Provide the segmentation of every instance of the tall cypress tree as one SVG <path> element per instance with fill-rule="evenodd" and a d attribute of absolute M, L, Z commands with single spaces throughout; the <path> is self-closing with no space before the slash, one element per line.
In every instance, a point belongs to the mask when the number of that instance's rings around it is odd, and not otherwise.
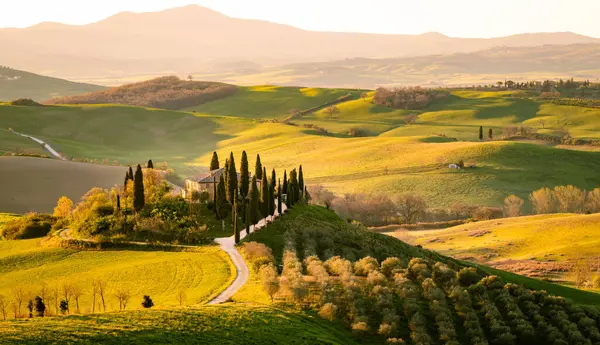
<path fill-rule="evenodd" d="M 246 230 L 246 234 L 249 235 L 250 233 L 250 203 L 248 202 L 245 203 L 244 211 L 245 217 L 244 216 Z"/>
<path fill-rule="evenodd" d="M 133 203 L 135 211 L 138 212 L 143 208 L 145 203 L 144 196 L 144 192 L 143 175 L 141 166 L 138 163 L 134 177 L 134 196 Z"/>
<path fill-rule="evenodd" d="M 150 160 L 152 159 L 148 160 L 147 164 L 147 168 L 149 169 L 153 169 L 154 168 L 152 160 Z"/>
<path fill-rule="evenodd" d="M 482 140 L 483 140 L 483 128 L 484 127 L 480 126 L 479 133 L 479 139 Z"/>
<path fill-rule="evenodd" d="M 491 128 L 489 128 L 488 135 L 489 139 L 493 139 L 493 129 Z"/>
<path fill-rule="evenodd" d="M 226 190 L 227 192 L 228 188 L 229 172 L 230 172 L 229 167 L 229 159 L 226 159 L 221 176 L 223 176 Z"/>
<path fill-rule="evenodd" d="M 216 177 L 213 177 L 213 211 L 217 216 L 217 186 Z"/>
<path fill-rule="evenodd" d="M 233 153 L 231 151 L 230 156 L 228 163 L 228 171 L 227 189 L 227 199 L 232 205 L 237 198 L 238 192 L 238 183 L 237 172 L 234 159 Z"/>
<path fill-rule="evenodd" d="M 270 208 L 269 191 L 270 187 L 269 186 L 266 174 L 266 168 L 265 168 L 262 175 L 261 186 L 260 203 L 260 207 L 261 215 L 266 218 L 270 213 L 269 206 Z"/>
<path fill-rule="evenodd" d="M 250 193 L 249 191 L 250 196 L 249 205 L 248 215 L 249 219 L 251 225 L 256 225 L 261 218 L 260 209 L 260 194 L 256 182 L 256 176 L 253 176 L 250 188 Z"/>
<path fill-rule="evenodd" d="M 123 189 L 125 193 L 127 190 L 127 186 L 129 179 L 130 181 L 129 175 L 129 171 L 126 171 L 126 174 L 124 180 L 124 189 Z"/>
<path fill-rule="evenodd" d="M 217 188 L 217 201 L 216 199 L 217 219 L 222 221 L 223 232 L 224 230 L 224 220 L 228 214 L 229 204 L 227 200 L 226 190 L 223 175 L 221 175 Z"/>
<path fill-rule="evenodd" d="M 211 171 L 219 169 L 220 165 L 219 164 L 219 160 L 218 156 L 216 152 L 213 152 L 212 158 L 210 164 L 210 171 Z"/>
<path fill-rule="evenodd" d="M 273 169 L 271 175 L 270 181 L 270 185 L 274 192 L 276 191 L 277 186 L 277 182 L 275 169 Z"/>
<path fill-rule="evenodd" d="M 119 213 L 121 208 L 120 197 L 120 196 L 121 195 L 117 194 L 116 204 L 117 212 Z"/>
<path fill-rule="evenodd" d="M 247 197 L 249 192 L 250 184 L 249 166 L 246 152 L 244 150 L 242 153 L 240 169 L 240 193 L 244 202 Z"/>
<path fill-rule="evenodd" d="M 128 174 L 129 172 L 129 180 L 133 181 L 134 180 L 134 176 L 133 171 L 130 165 L 129 169 Z"/>
<path fill-rule="evenodd" d="M 263 170 L 259 154 L 257 154 L 256 162 L 255 167 L 255 175 L 257 178 L 257 180 L 262 180 L 262 176 Z"/>
<path fill-rule="evenodd" d="M 237 207 L 238 209 L 237 196 L 234 201 L 233 210 L 232 208 L 233 214 L 233 221 L 234 235 L 235 243 L 239 245 L 240 239 L 240 231 L 238 228 L 238 216 Z"/>
<path fill-rule="evenodd" d="M 283 194 L 287 194 L 288 192 L 287 188 L 288 184 L 287 176 L 287 172 L 288 171 L 284 170 L 283 183 L 282 190 Z"/>
<path fill-rule="evenodd" d="M 299 195 L 299 189 L 296 169 L 293 169 L 290 173 L 289 177 L 290 176 L 288 184 L 288 206 L 292 206 L 298 201 Z"/>
<path fill-rule="evenodd" d="M 275 199 L 277 195 L 276 192 L 277 184 L 275 168 L 272 171 L 271 177 L 269 181 L 269 191 L 270 195 L 269 202 L 270 202 L 269 209 L 269 213 L 272 217 L 274 215 L 276 210 L 277 210 L 277 207 Z"/>
<path fill-rule="evenodd" d="M 303 198 L 304 186 L 304 182 L 302 166 L 301 164 L 299 167 L 298 179 L 299 189 L 299 198 L 301 199 Z"/>
<path fill-rule="evenodd" d="M 281 181 L 279 181 L 277 191 L 277 206 L 278 214 L 281 215 L 282 213 L 282 192 Z"/>

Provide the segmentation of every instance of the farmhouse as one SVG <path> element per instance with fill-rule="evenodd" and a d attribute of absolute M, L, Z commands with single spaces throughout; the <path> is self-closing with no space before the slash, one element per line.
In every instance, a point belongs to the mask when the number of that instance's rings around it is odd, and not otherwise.
<path fill-rule="evenodd" d="M 187 199 L 192 197 L 193 192 L 204 193 L 204 192 L 208 194 L 208 198 L 209 200 L 213 198 L 213 195 L 215 186 L 214 184 L 219 182 L 219 180 L 224 171 L 224 168 L 220 168 L 194 177 L 188 178 L 185 181 L 185 187 L 182 191 L 182 196 Z M 240 183 L 241 176 L 239 172 L 237 173 L 238 183 Z M 260 182 L 262 181 L 257 181 L 257 187 L 260 187 Z M 249 173 L 249 178 L 252 179 L 251 173 Z"/>

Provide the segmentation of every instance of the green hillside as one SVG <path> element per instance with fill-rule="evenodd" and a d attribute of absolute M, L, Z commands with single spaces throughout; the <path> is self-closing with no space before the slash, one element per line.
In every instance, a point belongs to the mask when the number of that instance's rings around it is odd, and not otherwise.
<path fill-rule="evenodd" d="M 0 67 L 0 101 L 9 101 L 20 98 L 29 98 L 38 101 L 47 100 L 56 97 L 61 97 L 102 90 L 106 87 L 81 83 L 77 83 L 61 79 L 49 77 L 1 66 Z"/>

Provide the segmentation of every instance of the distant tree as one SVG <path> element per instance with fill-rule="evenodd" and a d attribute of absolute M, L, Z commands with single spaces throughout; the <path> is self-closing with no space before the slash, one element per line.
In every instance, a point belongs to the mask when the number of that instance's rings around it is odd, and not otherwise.
<path fill-rule="evenodd" d="M 239 244 L 240 240 L 240 231 L 238 225 L 238 205 L 237 198 L 235 198 L 233 208 L 233 220 L 234 238 L 235 244 Z"/>
<path fill-rule="evenodd" d="M 483 128 L 484 127 L 480 126 L 479 131 L 479 139 L 482 140 L 483 140 Z"/>
<path fill-rule="evenodd" d="M 224 221 L 227 216 L 228 216 L 229 204 L 227 200 L 227 197 L 225 188 L 225 184 L 223 175 L 221 175 L 219 181 L 217 188 L 216 209 L 217 219 L 222 221 L 222 226 L 224 232 L 225 228 Z"/>
<path fill-rule="evenodd" d="M 60 303 L 60 310 L 62 314 L 67 314 L 69 310 L 69 305 L 68 301 L 64 300 L 61 300 Z"/>
<path fill-rule="evenodd" d="M 515 86 L 515 82 L 511 80 L 509 80 L 506 82 L 506 86 L 509 88 L 513 88 Z"/>
<path fill-rule="evenodd" d="M 548 188 L 542 188 L 535 191 L 530 194 L 529 199 L 534 209 L 537 214 L 545 214 L 552 213 L 555 208 L 555 202 L 553 192 Z"/>
<path fill-rule="evenodd" d="M 261 215 L 266 218 L 270 213 L 270 187 L 267 178 L 266 170 L 265 168 L 262 175 L 261 186 L 260 203 L 260 207 Z"/>
<path fill-rule="evenodd" d="M 250 186 L 250 182 L 249 165 L 247 156 L 246 151 L 243 151 L 242 154 L 240 166 L 240 193 L 244 201 L 248 196 Z"/>
<path fill-rule="evenodd" d="M 275 268 L 272 264 L 268 264 L 263 266 L 260 270 L 261 282 L 264 290 L 271 299 L 272 303 L 273 302 L 275 294 L 279 291 L 280 287 L 280 283 L 279 278 L 277 274 L 277 270 Z"/>
<path fill-rule="evenodd" d="M 256 180 L 256 176 L 253 176 L 250 189 L 250 195 L 248 215 L 248 220 L 251 225 L 256 225 L 261 218 L 260 205 L 260 194 L 258 189 Z"/>
<path fill-rule="evenodd" d="M 323 111 L 330 117 L 328 118 L 333 118 L 335 115 L 336 114 L 340 113 L 340 109 L 337 106 L 333 105 L 328 107 Z"/>
<path fill-rule="evenodd" d="M 290 173 L 289 177 L 288 186 L 288 206 L 292 207 L 298 200 L 299 196 L 299 188 L 298 177 L 296 169 L 293 169 Z"/>
<path fill-rule="evenodd" d="M 582 213 L 585 207 L 585 203 L 586 197 L 587 192 L 572 185 L 566 186 L 558 186 L 554 188 L 553 193 L 557 208 L 558 212 L 569 213 Z"/>
<path fill-rule="evenodd" d="M 330 209 L 335 198 L 335 195 L 330 191 L 326 189 L 321 185 L 311 185 L 309 191 L 312 198 L 312 202 L 316 204 L 324 206 L 328 209 Z"/>
<path fill-rule="evenodd" d="M 255 175 L 257 179 L 258 180 L 262 180 L 262 176 L 263 168 L 261 163 L 260 156 L 258 153 L 257 155 L 255 167 Z"/>
<path fill-rule="evenodd" d="M 213 211 L 217 217 L 218 219 L 217 210 L 217 197 L 218 199 L 217 190 L 218 183 L 217 185 L 216 177 L 213 177 Z"/>
<path fill-rule="evenodd" d="M 522 199 L 515 195 L 511 195 L 507 197 L 506 196 L 504 203 L 504 207 L 505 215 L 508 217 L 517 217 L 519 216 L 521 211 L 521 207 L 523 206 L 524 202 Z"/>
<path fill-rule="evenodd" d="M 134 176 L 133 171 L 131 165 L 128 170 L 128 172 L 129 180 L 134 181 Z"/>
<path fill-rule="evenodd" d="M 406 224 L 413 224 L 426 211 L 427 207 L 425 200 L 420 197 L 414 195 L 406 194 L 405 195 L 401 195 L 396 198 L 395 201 L 396 212 L 401 216 Z"/>
<path fill-rule="evenodd" d="M 123 286 L 118 286 L 115 290 L 113 294 L 117 299 L 119 302 L 119 310 L 125 310 L 128 302 L 131 297 L 131 292 L 127 288 Z"/>
<path fill-rule="evenodd" d="M 492 128 L 489 128 L 488 133 L 488 137 L 490 140 L 493 139 L 493 132 Z"/>
<path fill-rule="evenodd" d="M 276 197 L 276 194 L 274 189 L 276 184 L 273 180 L 270 180 L 269 185 L 269 214 L 272 218 L 274 216 L 276 209 L 277 211 L 277 206 L 275 201 Z"/>
<path fill-rule="evenodd" d="M 34 306 L 36 313 L 38 317 L 43 317 L 46 309 L 46 307 L 41 297 L 37 296 L 35 298 Z"/>
<path fill-rule="evenodd" d="M 283 181 L 282 190 L 283 194 L 287 194 L 287 187 L 288 183 L 287 178 L 287 173 L 285 169 L 284 171 Z"/>
<path fill-rule="evenodd" d="M 219 160 L 218 156 L 216 152 L 213 152 L 210 164 L 210 171 L 216 170 L 220 168 Z"/>
<path fill-rule="evenodd" d="M 303 197 L 303 193 L 305 188 L 304 181 L 302 166 L 301 164 L 299 167 L 298 179 L 299 189 L 299 198 L 302 199 Z"/>
<path fill-rule="evenodd" d="M 177 298 L 179 305 L 179 306 L 183 306 L 185 302 L 186 298 L 186 292 L 185 290 L 180 288 L 177 292 Z"/>
<path fill-rule="evenodd" d="M 6 320 L 6 316 L 7 312 L 8 302 L 5 296 L 1 295 L 0 296 L 0 313 L 2 314 L 3 320 Z"/>
<path fill-rule="evenodd" d="M 368 97 L 368 93 L 366 92 L 361 92 L 361 93 L 360 97 L 364 100 L 362 101 L 366 101 L 366 100 Z"/>
<path fill-rule="evenodd" d="M 92 290 L 96 292 L 96 293 L 100 298 L 104 313 L 106 310 L 106 302 L 105 298 L 108 291 L 106 281 L 105 281 L 101 279 L 95 279 L 92 283 Z M 94 302 L 95 300 L 95 296 L 97 295 L 94 295 Z"/>
<path fill-rule="evenodd" d="M 73 208 L 73 201 L 67 197 L 65 196 L 61 196 L 58 200 L 57 205 L 54 209 L 53 216 L 55 217 L 64 218 L 68 217 L 71 213 Z"/>
<path fill-rule="evenodd" d="M 499 88 L 501 88 L 504 83 L 505 82 L 499 81 L 497 81 L 496 84 L 498 87 Z"/>
<path fill-rule="evenodd" d="M 121 208 L 120 195 L 117 194 L 117 205 L 116 203 L 117 207 L 116 205 L 117 209 L 117 212 L 120 212 Z"/>
<path fill-rule="evenodd" d="M 29 300 L 27 306 L 27 308 L 29 312 L 29 318 L 33 318 L 33 314 L 34 306 L 33 300 Z"/>
<path fill-rule="evenodd" d="M 189 81 L 192 81 L 193 80 L 193 76 L 192 75 L 188 75 L 187 77 Z"/>
<path fill-rule="evenodd" d="M 154 304 L 152 300 L 149 295 L 144 295 L 143 298 L 143 302 L 141 303 L 143 307 L 144 308 L 148 309 L 154 306 Z"/>
<path fill-rule="evenodd" d="M 233 152 L 231 152 L 230 157 L 228 161 L 228 171 L 227 188 L 227 199 L 232 205 L 237 197 L 238 193 L 238 183 L 237 172 L 234 159 Z"/>
<path fill-rule="evenodd" d="M 142 167 L 138 164 L 136 170 L 134 178 L 134 186 L 133 205 L 136 212 L 141 211 L 145 204 L 144 188 Z"/>
<path fill-rule="evenodd" d="M 147 164 L 147 168 L 149 169 L 153 169 L 154 167 L 152 160 L 150 160 L 152 159 L 148 160 Z"/>
<path fill-rule="evenodd" d="M 282 213 L 282 192 L 281 181 L 279 181 L 277 189 L 277 206 L 278 214 L 281 215 Z"/>
<path fill-rule="evenodd" d="M 84 293 L 80 286 L 78 284 L 74 283 L 71 286 L 71 294 L 76 304 L 76 312 L 78 313 L 80 312 L 79 301 L 81 297 Z"/>

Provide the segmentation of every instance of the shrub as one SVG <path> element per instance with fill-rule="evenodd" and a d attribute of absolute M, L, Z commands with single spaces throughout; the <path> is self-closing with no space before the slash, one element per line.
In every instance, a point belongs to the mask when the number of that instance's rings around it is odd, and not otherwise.
<path fill-rule="evenodd" d="M 275 262 L 272 252 L 272 249 L 264 244 L 255 242 L 245 242 L 243 245 L 242 250 L 245 256 L 248 260 L 252 261 L 257 258 L 267 258 L 270 262 Z"/>
<path fill-rule="evenodd" d="M 263 267 L 273 263 L 273 260 L 269 258 L 262 256 L 260 257 L 254 258 L 252 261 L 252 268 L 255 273 L 258 273 Z"/>
<path fill-rule="evenodd" d="M 150 308 L 154 306 L 154 304 L 152 300 L 149 295 L 144 295 L 143 298 L 142 306 L 145 308 Z"/>
<path fill-rule="evenodd" d="M 402 269 L 402 263 L 399 258 L 395 257 L 390 257 L 381 262 L 381 270 L 383 274 L 389 278 L 392 278 L 398 271 Z"/>
<path fill-rule="evenodd" d="M 456 274 L 456 278 L 461 286 L 467 287 L 472 285 L 478 282 L 479 280 L 480 279 L 476 269 L 472 267 L 466 267 L 462 269 Z"/>
<path fill-rule="evenodd" d="M 348 135 L 352 137 L 361 137 L 365 136 L 365 135 L 364 131 L 359 128 L 357 128 L 353 127 L 348 130 Z"/>
<path fill-rule="evenodd" d="M 335 319 L 338 308 L 335 304 L 331 303 L 325 303 L 320 309 L 318 313 L 318 315 L 322 318 L 327 320 L 332 321 Z"/>
<path fill-rule="evenodd" d="M 356 322 L 351 325 L 352 331 L 356 334 L 363 334 L 369 331 L 368 323 L 363 321 L 359 321 L 361 322 Z"/>
<path fill-rule="evenodd" d="M 0 238 L 8 240 L 37 238 L 42 237 L 47 235 L 56 221 L 56 218 L 50 215 L 30 213 L 25 215 L 22 217 L 7 222 L 0 230 Z"/>
<path fill-rule="evenodd" d="M 366 276 L 373 271 L 377 270 L 379 268 L 379 264 L 375 258 L 371 257 L 365 257 L 354 263 L 354 273 L 359 276 Z"/>
<path fill-rule="evenodd" d="M 16 100 L 13 100 L 10 104 L 14 106 L 35 106 L 42 107 L 43 105 L 30 99 L 22 98 L 20 98 Z"/>

